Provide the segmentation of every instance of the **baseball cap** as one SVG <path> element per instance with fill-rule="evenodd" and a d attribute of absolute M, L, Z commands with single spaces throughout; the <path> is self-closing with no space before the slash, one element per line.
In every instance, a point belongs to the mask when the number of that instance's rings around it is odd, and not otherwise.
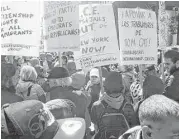
<path fill-rule="evenodd" d="M 1 127 L 8 127 L 1 130 L 4 131 L 4 129 L 8 129 L 9 135 L 11 135 L 15 133 L 15 135 L 25 139 L 31 138 L 42 139 L 57 139 L 61 138 L 66 139 L 68 136 L 68 139 L 73 138 L 77 136 L 77 138 L 81 138 L 84 136 L 85 132 L 85 124 L 84 119 L 80 118 L 71 118 L 56 120 L 52 114 L 45 105 L 45 104 L 37 100 L 26 100 L 28 101 L 24 101 L 10 104 L 5 104 L 1 112 L 2 117 L 1 122 L 2 123 Z"/>
<path fill-rule="evenodd" d="M 99 70 L 96 68 L 92 68 L 94 69 L 91 69 L 90 73 L 90 77 L 93 76 L 97 76 L 99 79 Z"/>

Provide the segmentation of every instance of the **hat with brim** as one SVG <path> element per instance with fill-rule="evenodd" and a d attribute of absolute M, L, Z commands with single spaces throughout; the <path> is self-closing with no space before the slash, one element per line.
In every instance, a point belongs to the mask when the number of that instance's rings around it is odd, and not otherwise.
<path fill-rule="evenodd" d="M 66 68 L 60 67 L 54 67 L 49 73 L 48 79 L 52 79 L 65 78 L 70 76 L 68 70 Z"/>

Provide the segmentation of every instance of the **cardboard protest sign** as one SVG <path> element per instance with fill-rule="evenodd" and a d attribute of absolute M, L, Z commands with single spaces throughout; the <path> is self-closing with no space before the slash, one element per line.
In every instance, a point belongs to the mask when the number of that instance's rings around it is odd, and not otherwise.
<path fill-rule="evenodd" d="M 24 2 L 22 1 L 12 1 L 6 2 L 4 1 L 1 6 L 1 54 L 4 55 L 26 56 L 39 56 L 40 36 L 40 17 L 39 2 L 33 1 Z"/>
<path fill-rule="evenodd" d="M 80 62 L 82 69 L 89 69 L 93 67 L 106 65 L 119 63 L 119 51 L 117 39 L 117 33 L 116 35 L 114 16 L 112 5 L 98 5 L 92 4 L 94 5 L 80 5 L 79 11 L 80 13 L 80 55 L 82 55 L 75 59 Z"/>
<path fill-rule="evenodd" d="M 72 51 L 76 51 L 80 49 L 80 45 L 79 26 L 79 9 L 78 2 L 62 1 L 45 1 L 44 4 L 44 21 L 43 25 L 44 29 L 43 28 L 44 34 L 44 44 L 47 49 L 48 52 L 55 52 Z"/>
<path fill-rule="evenodd" d="M 122 64 L 124 65 L 145 64 L 157 64 L 157 30 L 156 17 L 155 12 L 148 10 L 140 9 L 136 8 L 138 9 L 118 9 L 119 23 L 119 31 L 120 51 L 120 59 Z"/>

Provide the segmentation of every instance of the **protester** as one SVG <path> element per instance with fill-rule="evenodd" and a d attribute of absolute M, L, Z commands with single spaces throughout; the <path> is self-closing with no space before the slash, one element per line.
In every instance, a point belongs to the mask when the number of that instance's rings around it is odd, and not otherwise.
<path fill-rule="evenodd" d="M 151 96 L 157 94 L 163 94 L 164 90 L 164 84 L 160 78 L 152 75 L 150 75 L 146 77 L 143 83 L 142 88 L 140 84 L 141 83 L 135 84 L 137 85 L 136 88 L 138 85 L 138 88 L 134 89 L 134 91 L 131 91 L 133 100 L 134 104 L 134 109 L 137 115 L 138 115 L 138 111 L 141 103 L 146 99 Z M 131 84 L 131 88 L 132 90 L 132 86 Z M 138 118 L 138 122 L 139 124 L 139 120 Z M 133 92 L 135 91 L 135 93 Z"/>
<path fill-rule="evenodd" d="M 1 134 L 2 132 L 1 138 L 4 139 L 34 139 L 57 139 L 61 138 L 65 139 L 69 136 L 76 139 L 81 139 L 84 137 L 85 131 L 85 125 L 84 120 L 80 119 L 81 118 L 67 119 L 55 120 L 54 116 L 52 114 L 46 106 L 46 105 L 41 102 L 37 100 L 26 100 L 28 101 L 17 102 L 19 103 L 8 104 L 4 105 L 2 110 L 1 113 L 2 118 L 1 119 L 1 130 L 2 128 Z M 76 132 L 75 133 L 74 131 L 72 135 L 70 133 L 70 136 L 66 130 L 66 129 L 71 130 L 69 131 L 74 130 L 75 126 L 75 123 L 80 123 L 81 126 L 77 128 Z M 70 125 L 69 123 L 70 120 Z"/>
<path fill-rule="evenodd" d="M 44 68 L 48 73 L 49 69 L 48 64 L 46 58 L 46 54 L 45 53 L 41 53 L 40 56 L 40 64 L 43 68 L 44 66 Z"/>
<path fill-rule="evenodd" d="M 165 96 L 166 96 L 178 102 L 179 102 L 179 52 L 172 50 L 168 50 L 164 55 L 165 62 L 165 66 L 170 75 L 169 76 L 167 80 L 166 81 Z"/>
<path fill-rule="evenodd" d="M 79 88 L 75 89 L 78 91 L 74 91 L 74 88 L 71 87 L 72 81 L 72 79 L 69 74 L 68 70 L 62 67 L 54 67 L 50 72 L 48 77 L 50 88 L 50 100 L 57 99 L 68 99 L 72 101 L 76 106 L 76 116 L 80 117 L 85 119 L 85 113 L 87 105 L 87 101 L 85 95 L 80 91 L 77 90 L 81 88 Z M 80 82 L 81 81 L 77 82 L 79 84 Z M 83 82 L 82 84 L 84 84 Z"/>
<path fill-rule="evenodd" d="M 1 84 L 2 82 L 1 87 L 10 91 L 10 92 L 14 92 L 15 90 L 14 85 L 13 87 L 13 82 L 12 77 L 15 75 L 16 71 L 15 66 L 13 64 L 9 63 L 2 63 L 1 66 L 1 72 L 2 70 L 1 75 Z"/>
<path fill-rule="evenodd" d="M 155 65 L 146 65 L 145 69 L 144 73 L 145 71 L 145 76 L 153 75 L 157 77 L 159 77 L 159 73 L 158 75 L 156 68 L 155 69 Z"/>
<path fill-rule="evenodd" d="M 52 54 L 48 53 L 46 54 L 46 58 L 49 69 L 50 70 L 54 67 L 53 58 Z"/>
<path fill-rule="evenodd" d="M 71 79 L 72 77 L 72 82 L 71 86 L 73 91 L 73 93 L 81 94 L 81 99 L 78 103 L 77 105 L 76 103 L 77 108 L 75 109 L 77 109 L 77 113 L 80 113 L 76 115 L 82 115 L 80 116 L 84 115 L 85 112 L 85 118 L 84 116 L 85 120 L 87 129 L 89 126 L 90 128 L 91 122 L 91 120 L 88 108 L 91 102 L 91 96 L 84 90 L 85 82 L 85 76 L 83 72 L 78 72 L 73 74 L 72 73 Z M 85 104 L 82 107 L 81 103 Z"/>
<path fill-rule="evenodd" d="M 39 100 L 43 102 L 46 102 L 46 97 L 45 97 L 46 95 L 44 91 L 40 85 L 36 83 L 37 78 L 37 74 L 34 68 L 30 66 L 25 66 L 23 67 L 22 68 L 20 74 L 20 80 L 18 84 L 17 85 L 16 90 L 16 94 L 21 97 L 22 97 L 24 101 L 25 100 L 34 99 Z"/>
<path fill-rule="evenodd" d="M 38 58 L 32 58 L 31 60 L 30 58 L 30 63 L 32 67 L 34 67 L 40 65 L 40 62 Z"/>
<path fill-rule="evenodd" d="M 70 75 L 71 75 L 77 71 L 75 62 L 73 61 L 68 61 L 67 65 L 67 69 L 68 69 Z"/>
<path fill-rule="evenodd" d="M 91 96 L 92 100 L 91 98 L 91 104 L 89 106 L 89 112 L 91 109 L 92 105 L 95 101 L 99 100 L 100 91 L 101 91 L 100 81 L 99 70 L 97 68 L 93 68 L 92 70 L 91 68 L 90 75 L 90 80 L 87 84 L 85 90 L 88 91 L 88 92 Z"/>
<path fill-rule="evenodd" d="M 47 77 L 47 73 L 42 66 L 38 65 L 37 65 L 34 67 L 37 73 L 37 78 L 36 82 L 42 87 L 47 80 L 46 77 Z"/>
<path fill-rule="evenodd" d="M 132 105 L 126 104 L 125 97 L 124 99 L 124 94 L 125 90 L 122 78 L 122 76 L 119 72 L 111 71 L 107 77 L 104 82 L 104 88 L 105 92 L 102 97 L 98 101 L 93 104 L 91 111 L 91 119 L 94 124 L 95 124 L 96 130 L 98 132 L 95 137 L 95 139 L 108 139 L 113 136 L 113 137 L 117 138 L 125 132 L 128 128 L 133 126 L 136 125 L 136 116 L 133 109 Z M 122 127 L 120 126 L 123 125 Z"/>
<path fill-rule="evenodd" d="M 139 114 L 140 126 L 135 127 L 129 130 L 120 137 L 119 139 L 169 139 L 174 138 L 178 139 L 179 137 L 179 104 L 176 102 L 162 95 L 153 95 L 145 100 L 140 106 L 139 110 Z"/>

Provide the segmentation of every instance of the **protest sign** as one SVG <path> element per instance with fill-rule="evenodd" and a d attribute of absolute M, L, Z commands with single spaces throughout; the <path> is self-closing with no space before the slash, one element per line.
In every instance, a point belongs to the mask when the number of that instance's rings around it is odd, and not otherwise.
<path fill-rule="evenodd" d="M 157 64 L 157 30 L 156 17 L 155 12 L 149 10 L 139 9 L 120 9 L 119 7 L 118 11 L 119 21 L 119 31 L 120 51 L 120 59 L 122 64 L 124 65 L 145 64 Z"/>
<path fill-rule="evenodd" d="M 39 2 L 34 1 L 30 1 L 26 2 L 20 1 L 6 2 L 4 1 L 1 6 L 1 54 L 4 55 L 26 56 L 39 56 L 40 36 L 40 19 Z"/>
<path fill-rule="evenodd" d="M 159 34 L 158 32 L 159 38 L 159 47 L 162 49 L 166 49 L 167 43 L 168 30 L 168 26 L 167 25 L 169 21 L 168 22 L 169 18 L 168 20 L 168 15 L 165 9 L 165 1 L 159 1 L 159 10 L 158 14 L 159 12 L 158 16 L 159 15 L 158 19 L 159 29 Z"/>
<path fill-rule="evenodd" d="M 44 4 L 44 20 L 43 24 L 44 30 L 43 28 L 44 34 L 44 44 L 47 49 L 48 52 L 55 52 L 72 51 L 76 51 L 80 49 L 80 45 L 79 26 L 79 9 L 78 2 L 62 1 L 45 1 Z"/>
<path fill-rule="evenodd" d="M 94 4 L 90 5 L 80 5 L 79 11 L 80 13 L 80 55 L 77 59 L 76 57 L 77 64 L 79 60 L 82 68 L 83 69 L 89 69 L 93 67 L 105 65 L 114 64 L 119 63 L 119 51 L 117 39 L 117 33 L 116 35 L 114 16 L 112 5 L 99 5 Z"/>

